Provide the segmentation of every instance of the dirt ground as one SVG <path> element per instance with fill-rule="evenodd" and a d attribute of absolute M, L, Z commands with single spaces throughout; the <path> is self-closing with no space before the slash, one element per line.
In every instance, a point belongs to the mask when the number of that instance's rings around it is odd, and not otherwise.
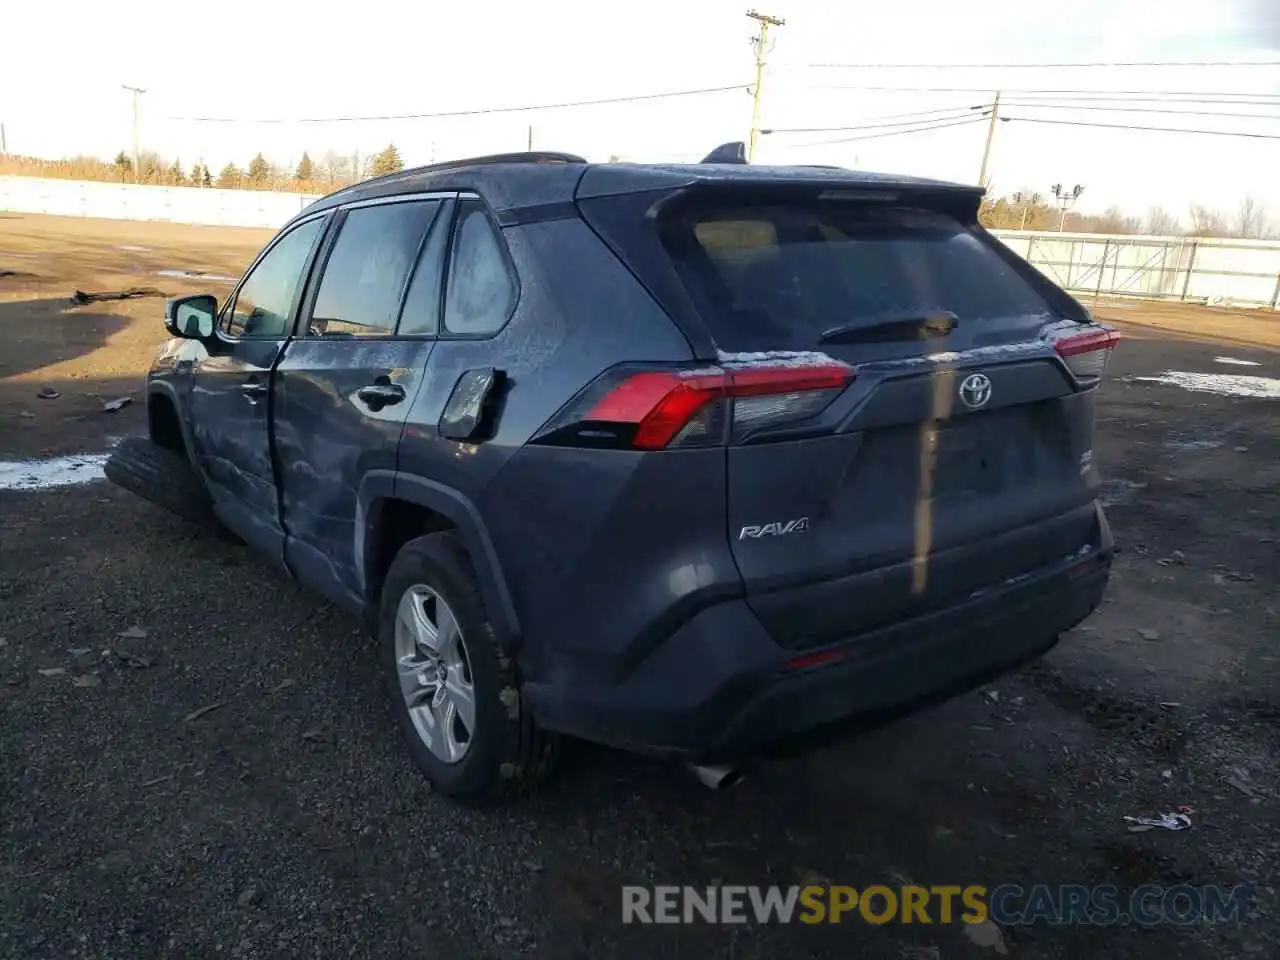
<path fill-rule="evenodd" d="M 1126 331 L 1103 392 L 1096 449 L 1120 553 L 1105 605 L 1042 660 L 979 691 L 880 730 L 798 757 L 757 764 L 733 791 L 711 794 L 671 765 L 583 746 L 547 790 L 521 805 L 475 814 L 432 796 L 398 745 L 367 642 L 356 623 L 232 546 L 202 534 L 105 482 L 43 491 L 0 491 L 0 957 L 311 957 L 782 958 L 1200 958 L 1280 956 L 1280 647 L 1280 422 L 1276 400 L 1207 394 L 1138 379 L 1170 370 L 1280 377 L 1280 326 L 1275 315 L 1129 303 L 1094 309 Z M 159 298 L 70 306 L 71 292 L 154 285 L 169 293 L 229 287 L 156 276 L 164 268 L 234 275 L 267 237 L 263 231 L 97 222 L 0 214 L 0 292 L 0 460 L 106 450 L 111 437 L 143 430 L 142 403 L 104 414 L 101 401 L 137 392 L 162 332 Z M 957 925 L 623 926 L 622 884 L 788 884 L 818 879 L 850 884 L 977 884 L 1254 885 L 1248 922 L 1213 926 L 1006 926 L 998 943 L 975 941 Z M 1128 833 L 1122 816 L 1167 811 L 1179 803 L 1193 806 L 1191 831 Z"/>

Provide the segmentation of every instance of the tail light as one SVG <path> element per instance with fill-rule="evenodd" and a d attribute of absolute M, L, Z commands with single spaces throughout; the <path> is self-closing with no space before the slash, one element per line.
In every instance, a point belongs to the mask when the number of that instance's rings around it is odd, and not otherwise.
<path fill-rule="evenodd" d="M 711 446 L 742 439 L 757 430 L 805 419 L 822 411 L 854 378 L 852 367 L 833 360 L 824 363 L 725 365 L 693 369 L 620 367 L 606 373 L 570 402 L 534 437 L 534 443 L 647 450 Z"/>
<path fill-rule="evenodd" d="M 1120 333 L 1106 328 L 1097 328 L 1084 333 L 1059 339 L 1055 344 L 1055 350 L 1076 378 L 1082 380 L 1091 380 L 1100 378 L 1105 371 L 1112 351 L 1120 339 Z"/>

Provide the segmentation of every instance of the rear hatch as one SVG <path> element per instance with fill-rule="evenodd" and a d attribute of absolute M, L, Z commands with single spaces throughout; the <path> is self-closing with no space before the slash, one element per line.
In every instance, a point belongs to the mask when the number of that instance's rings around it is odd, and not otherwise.
<path fill-rule="evenodd" d="M 619 238 L 620 220 L 599 200 L 583 205 L 602 233 L 679 318 L 681 313 L 696 350 L 726 374 L 727 533 L 753 608 L 779 643 L 798 649 L 834 642 L 1008 583 L 1087 548 L 1097 535 L 1092 462 L 1093 395 L 1114 337 L 974 224 L 977 195 L 758 189 L 737 185 L 731 190 L 686 188 L 647 208 L 661 247 L 688 301 L 682 304 L 640 243 Z"/>

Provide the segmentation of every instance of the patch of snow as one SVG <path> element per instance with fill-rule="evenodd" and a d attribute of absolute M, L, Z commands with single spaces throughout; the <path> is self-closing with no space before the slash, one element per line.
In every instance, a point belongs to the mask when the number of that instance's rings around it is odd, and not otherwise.
<path fill-rule="evenodd" d="M 156 271 L 158 276 L 185 279 L 203 280 L 228 283 L 235 283 L 237 278 L 223 275 L 208 273 L 196 273 L 188 271 L 169 269 Z"/>
<path fill-rule="evenodd" d="M 774 351 L 735 353 L 730 353 L 717 350 L 717 358 L 720 363 L 741 366 L 846 366 L 842 362 L 820 351 Z"/>
<path fill-rule="evenodd" d="M 1228 365 L 1247 366 L 1262 366 L 1259 362 L 1252 361 L 1222 356 L 1213 358 L 1215 362 Z"/>
<path fill-rule="evenodd" d="M 1138 492 L 1147 487 L 1146 482 L 1137 482 L 1120 479 L 1109 479 L 1102 481 L 1098 499 L 1102 506 L 1110 507 L 1127 503 L 1134 499 Z"/>
<path fill-rule="evenodd" d="M 1160 375 L 1152 377 L 1134 377 L 1133 380 L 1181 387 L 1188 390 L 1226 396 L 1272 399 L 1280 399 L 1280 379 L 1253 376 L 1213 374 L 1181 371 L 1166 371 Z"/>
<path fill-rule="evenodd" d="M 39 460 L 17 461 L 0 461 L 0 490 L 42 490 L 65 486 L 78 485 L 104 479 L 103 468 L 109 454 L 82 454 Z"/>

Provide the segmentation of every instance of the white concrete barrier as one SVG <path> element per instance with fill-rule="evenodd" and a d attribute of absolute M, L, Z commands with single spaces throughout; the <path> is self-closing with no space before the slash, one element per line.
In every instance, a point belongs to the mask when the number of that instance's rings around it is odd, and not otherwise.
<path fill-rule="evenodd" d="M 318 197 L 314 195 L 280 192 L 123 184 L 44 178 L 0 176 L 0 211 L 130 220 L 143 220 L 218 225 L 277 228 Z"/>

